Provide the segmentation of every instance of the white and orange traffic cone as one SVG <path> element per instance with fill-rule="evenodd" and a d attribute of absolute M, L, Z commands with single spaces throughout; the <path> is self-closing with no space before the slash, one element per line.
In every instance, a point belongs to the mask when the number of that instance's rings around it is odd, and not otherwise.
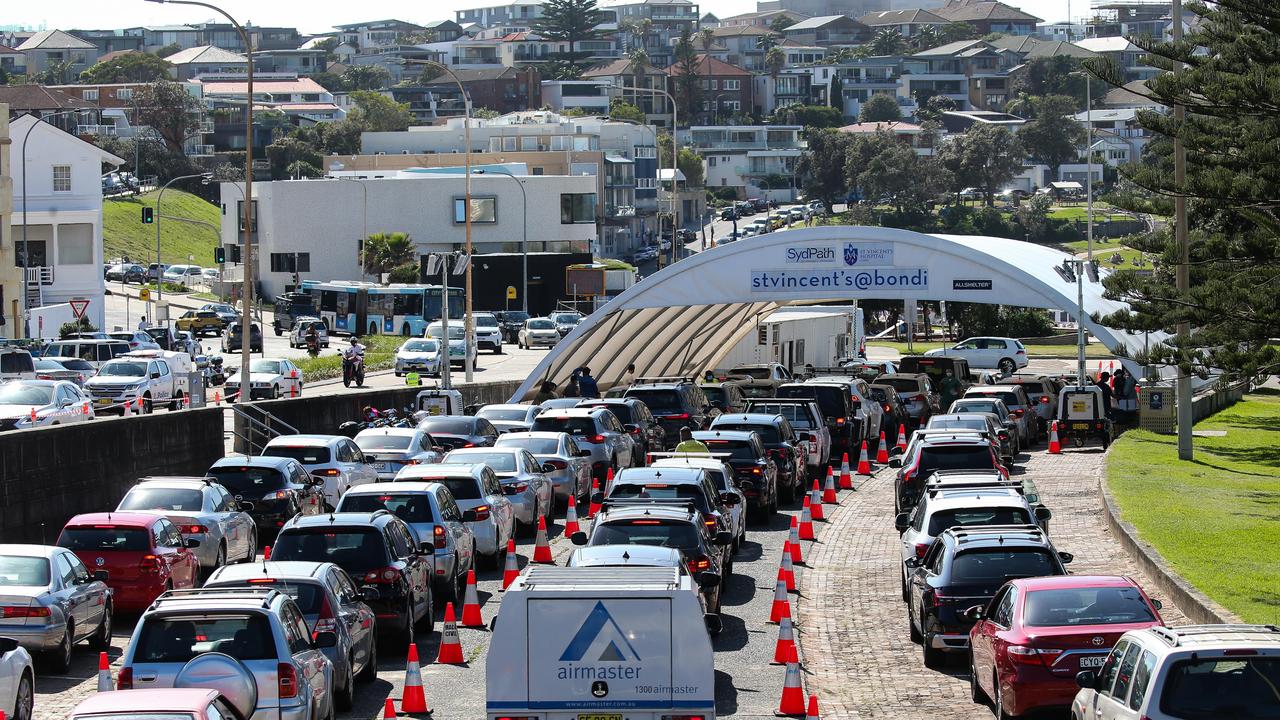
<path fill-rule="evenodd" d="M 812 520 L 820 521 L 825 520 L 825 516 L 822 506 L 822 493 L 820 489 L 818 480 L 815 479 L 811 490 L 805 499 Z M 803 538 L 807 540 L 813 538 Z"/>
<path fill-rule="evenodd" d="M 416 642 L 410 642 L 406 662 L 406 672 L 401 701 L 400 712 L 407 714 L 425 714 L 429 712 L 424 691 L 417 647 Z"/>
<path fill-rule="evenodd" d="M 397 717 L 393 699 L 388 697 L 385 701 L 383 720 L 396 720 Z"/>
<path fill-rule="evenodd" d="M 888 449 L 886 443 L 885 431 L 881 430 L 879 436 L 879 443 L 876 455 L 876 463 L 882 465 L 887 464 L 889 460 Z"/>
<path fill-rule="evenodd" d="M 806 495 L 803 500 L 802 509 L 798 526 L 798 537 L 802 540 L 816 540 L 811 511 L 813 506 L 810 500 L 810 496 Z"/>
<path fill-rule="evenodd" d="M 773 624 L 779 624 L 782 618 L 791 618 L 790 606 L 786 586 L 784 581 L 779 579 L 776 583 L 770 618 L 769 622 Z"/>
<path fill-rule="evenodd" d="M 98 665 L 97 692 L 109 692 L 113 690 L 114 686 L 107 653 L 100 651 Z"/>
<path fill-rule="evenodd" d="M 1054 420 L 1051 424 L 1051 429 L 1047 452 L 1050 454 L 1062 454 L 1062 449 L 1058 429 L 1058 421 Z"/>
<path fill-rule="evenodd" d="M 808 708 L 805 716 L 805 720 L 820 720 L 818 701 L 816 695 L 810 695 L 809 698 Z"/>
<path fill-rule="evenodd" d="M 771 664 L 778 665 L 785 665 L 795 650 L 795 645 L 793 625 L 790 617 L 782 617 L 779 624 L 778 638 L 775 647 L 775 653 L 774 658 Z"/>
<path fill-rule="evenodd" d="M 793 562 L 792 564 L 788 541 L 784 541 L 784 545 L 780 567 L 780 576 L 784 581 L 788 592 L 796 592 L 797 590 Z"/>
<path fill-rule="evenodd" d="M 463 627 L 479 628 L 484 627 L 481 610 L 477 595 L 475 571 L 471 568 L 468 572 L 461 623 Z"/>
<path fill-rule="evenodd" d="M 852 489 L 853 485 L 852 480 L 852 476 L 849 462 L 848 453 L 843 454 L 838 486 L 842 489 Z"/>
<path fill-rule="evenodd" d="M 907 448 L 907 438 L 905 428 L 905 424 L 900 424 L 896 446 L 899 451 L 905 452 Z"/>
<path fill-rule="evenodd" d="M 576 508 L 577 502 L 577 497 L 570 497 L 567 503 L 565 526 L 564 531 L 564 535 L 568 537 L 580 531 L 578 517 Z"/>
<path fill-rule="evenodd" d="M 828 473 L 822 495 L 822 503 L 827 504 L 836 504 L 838 500 L 837 492 L 833 475 Z"/>
<path fill-rule="evenodd" d="M 601 509 L 601 504 L 595 499 L 600 492 L 599 480 L 593 477 L 592 484 L 591 493 L 588 511 L 588 517 L 594 517 Z"/>
<path fill-rule="evenodd" d="M 797 650 L 793 647 L 787 659 L 785 681 L 779 706 L 775 714 L 782 716 L 803 716 L 806 711 L 806 704 L 801 683 L 798 656 Z"/>
<path fill-rule="evenodd" d="M 460 665 L 465 663 L 459 636 L 453 603 L 449 602 L 446 606 L 437 661 L 440 664 L 451 664 Z"/>
<path fill-rule="evenodd" d="M 797 565 L 804 565 L 803 557 L 798 529 L 798 519 L 792 515 L 788 539 L 790 546 L 792 562 Z"/>
<path fill-rule="evenodd" d="M 539 516 L 538 523 L 533 562 L 544 564 L 554 564 L 554 560 L 548 543 L 546 521 L 545 516 Z"/>
<path fill-rule="evenodd" d="M 870 476 L 872 472 L 868 454 L 867 442 L 863 439 L 861 447 L 859 458 L 857 466 L 857 474 L 861 476 Z"/>
<path fill-rule="evenodd" d="M 506 557 L 502 585 L 502 590 L 506 590 L 517 578 L 519 574 L 518 559 L 516 552 L 516 544 L 514 539 L 509 539 L 505 555 Z"/>
<path fill-rule="evenodd" d="M 612 467 L 608 467 L 605 482 L 603 489 L 606 495 L 611 487 L 614 479 L 614 471 Z"/>

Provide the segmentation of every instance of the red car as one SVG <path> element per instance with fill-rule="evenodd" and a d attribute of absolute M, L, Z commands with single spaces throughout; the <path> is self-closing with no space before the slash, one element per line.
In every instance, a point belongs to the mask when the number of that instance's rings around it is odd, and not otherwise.
<path fill-rule="evenodd" d="M 1074 678 L 1080 670 L 1098 670 L 1121 635 L 1128 631 L 1163 625 L 1156 603 L 1129 577 L 1076 575 L 1011 580 L 999 589 L 987 607 L 970 607 L 964 614 L 975 623 L 970 632 L 971 694 L 976 703 L 991 698 L 998 720 L 1020 716 L 1032 710 L 1068 707 L 1079 689 Z"/>
<path fill-rule="evenodd" d="M 115 607 L 119 611 L 140 611 L 145 609 L 165 590 L 197 587 L 199 579 L 199 565 L 197 557 L 189 548 L 198 546 L 197 540 L 183 538 L 177 527 L 165 517 L 151 513 L 125 512 L 84 514 L 73 517 L 62 530 L 57 542 L 59 546 L 72 550 L 91 571 L 102 569 L 109 572 L 108 586 L 113 590 Z"/>

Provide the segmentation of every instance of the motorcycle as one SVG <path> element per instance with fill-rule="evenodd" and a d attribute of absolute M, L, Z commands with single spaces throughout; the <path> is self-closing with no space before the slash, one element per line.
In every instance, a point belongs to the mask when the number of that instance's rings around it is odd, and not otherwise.
<path fill-rule="evenodd" d="M 363 355 L 357 355 L 350 357 L 344 355 L 343 362 L 343 383 L 345 387 L 350 387 L 353 380 L 357 387 L 362 387 L 364 380 L 364 360 Z"/>
<path fill-rule="evenodd" d="M 320 354 L 320 345 L 318 335 L 314 334 L 310 334 L 306 336 L 306 348 L 309 356 L 314 358 Z"/>
<path fill-rule="evenodd" d="M 208 377 L 208 383 L 212 386 L 219 386 L 224 384 L 226 380 L 226 373 L 223 367 L 223 358 L 220 356 L 214 356 L 209 360 Z"/>

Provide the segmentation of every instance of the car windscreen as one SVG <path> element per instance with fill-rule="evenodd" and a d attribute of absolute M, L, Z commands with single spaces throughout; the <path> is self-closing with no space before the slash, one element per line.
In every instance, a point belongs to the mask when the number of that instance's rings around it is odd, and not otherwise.
<path fill-rule="evenodd" d="M 28 405 L 39 406 L 51 404 L 53 390 L 51 386 L 28 385 L 21 383 L 9 383 L 0 386 L 0 404 Z"/>
<path fill-rule="evenodd" d="M 772 374 L 770 369 L 766 367 L 735 367 L 729 371 L 729 375 L 749 377 L 753 379 L 765 380 L 770 379 Z"/>
<path fill-rule="evenodd" d="M 758 403 L 752 402 L 748 408 L 749 412 L 773 415 L 780 415 L 795 427 L 803 429 L 811 429 L 815 427 L 810 409 L 804 406 L 795 404 L 767 403 Z"/>
<path fill-rule="evenodd" d="M 43 557 L 0 555 L 0 587 L 13 586 L 48 586 L 51 580 L 50 573 L 49 560 Z"/>
<path fill-rule="evenodd" d="M 1037 549 L 977 549 L 957 554 L 952 562 L 951 579 L 954 584 L 986 585 L 994 588 L 1010 579 L 1056 575 L 1060 574 L 1057 564 L 1047 552 Z"/>
<path fill-rule="evenodd" d="M 155 488 L 135 487 L 130 490 L 120 504 L 119 510 L 201 511 L 203 505 L 203 495 L 199 490 L 178 488 Z"/>
<path fill-rule="evenodd" d="M 729 461 L 755 462 L 757 459 L 756 450 L 750 442 L 743 440 L 737 440 L 703 439 L 702 441 L 712 453 L 730 453 Z"/>
<path fill-rule="evenodd" d="M 724 423 L 714 423 L 713 429 L 718 430 L 750 432 L 754 431 L 759 435 L 766 446 L 779 444 L 782 442 L 779 430 L 774 425 L 764 424 Z"/>
<path fill-rule="evenodd" d="M 354 438 L 354 442 L 362 450 L 368 451 L 379 450 L 405 450 L 413 439 L 410 435 L 376 433 L 367 435 L 361 434 Z"/>
<path fill-rule="evenodd" d="M 136 377 L 141 378 L 146 376 L 146 370 L 147 366 L 145 362 L 130 362 L 115 361 L 104 364 L 98 374 L 104 376 Z"/>
<path fill-rule="evenodd" d="M 917 477 L 922 477 L 936 470 L 969 469 L 994 469 L 995 461 L 989 448 L 984 445 L 955 445 L 951 446 L 941 445 L 921 449 Z"/>
<path fill-rule="evenodd" d="M 281 365 L 278 361 L 262 360 L 256 360 L 251 363 L 250 368 L 250 373 L 280 374 L 281 370 Z"/>
<path fill-rule="evenodd" d="M 679 393 L 675 390 L 661 389 L 635 389 L 627 391 L 625 396 L 635 398 L 643 402 L 654 415 L 663 415 L 676 414 L 683 411 Z"/>
<path fill-rule="evenodd" d="M 930 419 L 925 429 L 958 430 L 968 429 L 980 431 L 986 433 L 989 429 L 986 419 L 980 418 L 965 419 L 957 418 L 939 418 L 935 417 Z"/>
<path fill-rule="evenodd" d="M 213 467 L 206 473 L 215 479 L 229 492 L 234 495 L 254 496 L 260 493 L 272 492 L 285 488 L 285 475 L 279 470 L 274 468 L 237 466 L 235 467 Z"/>
<path fill-rule="evenodd" d="M 610 523 L 597 526 L 592 533 L 590 540 L 590 546 L 632 544 L 684 549 L 694 549 L 700 547 L 696 528 L 690 523 L 670 523 L 659 520 L 630 520 Z"/>
<path fill-rule="evenodd" d="M 320 585 L 314 582 L 299 582 L 295 580 L 265 577 L 254 577 L 246 580 L 241 580 L 226 582 L 206 583 L 205 587 L 232 587 L 271 588 L 282 592 L 292 598 L 304 616 L 315 615 L 319 613 L 326 595 Z"/>
<path fill-rule="evenodd" d="M 480 484 L 472 477 L 428 477 L 424 478 L 414 477 L 412 481 L 436 482 L 448 488 L 456 500 L 472 500 L 481 499 Z"/>
<path fill-rule="evenodd" d="M 84 371 L 93 371 L 93 365 L 83 359 L 77 358 L 65 358 L 57 361 L 65 368 L 69 370 Z"/>
<path fill-rule="evenodd" d="M 1083 587 L 1075 588 L 1036 590 L 1028 593 L 1024 601 L 1024 624 L 1031 626 L 1077 626 L 1134 623 L 1154 621 L 1156 617 L 1136 587 Z"/>
<path fill-rule="evenodd" d="M 488 315 L 473 315 L 473 320 L 475 327 L 497 328 L 499 324 L 496 317 Z"/>
<path fill-rule="evenodd" d="M 516 438 L 504 435 L 498 438 L 494 447 L 511 448 L 522 448 L 535 455 L 554 455 L 559 453 L 559 440 L 555 438 L 532 437 Z"/>
<path fill-rule="evenodd" d="M 615 483 L 613 487 L 609 490 L 608 497 L 612 499 L 640 498 L 647 499 L 670 499 L 693 500 L 696 508 L 703 513 L 709 513 L 711 509 L 707 503 L 707 499 L 699 487 L 691 484 L 635 483 Z"/>
<path fill-rule="evenodd" d="M 581 320 L 581 316 L 574 314 L 557 314 L 550 317 L 555 323 L 560 324 L 575 325 Z"/>
<path fill-rule="evenodd" d="M 743 396 L 747 398 L 761 398 L 774 397 L 778 395 L 774 385 L 771 383 L 762 383 L 758 384 L 739 384 L 739 388 Z"/>
<path fill-rule="evenodd" d="M 383 567 L 388 564 L 387 552 L 380 532 L 374 528 L 332 527 L 318 527 L 286 530 L 279 535 L 273 548 L 272 561 L 295 560 L 313 562 L 332 562 L 350 571 Z"/>
<path fill-rule="evenodd" d="M 58 545 L 71 550 L 122 551 L 144 552 L 149 550 L 151 534 L 147 528 L 119 527 L 107 525 L 75 526 L 64 528 L 58 540 Z"/>
<path fill-rule="evenodd" d="M 1020 407 L 1026 405 L 1018 396 L 1015 392 L 1010 391 L 1006 392 L 990 392 L 974 393 L 974 396 L 989 397 L 1002 400 L 1007 407 L 1012 408 Z"/>
<path fill-rule="evenodd" d="M 846 393 L 836 386 L 821 386 L 793 385 L 778 388 L 777 393 L 778 397 L 793 398 L 807 398 L 816 400 L 822 413 L 828 418 L 845 418 L 848 414 L 848 407 L 845 399 Z"/>
<path fill-rule="evenodd" d="M 368 493 L 356 494 L 348 493 L 341 499 L 337 512 L 372 512 L 383 509 L 388 510 L 407 523 L 431 523 L 436 521 L 428 495 L 421 493 L 382 493 L 376 494 Z"/>
<path fill-rule="evenodd" d="M 544 319 L 537 319 L 535 320 L 530 320 L 526 323 L 528 329 L 544 330 L 555 329 L 555 321 Z"/>
<path fill-rule="evenodd" d="M 841 367 L 851 376 L 863 379 L 870 383 L 884 373 L 881 367 L 873 365 L 850 365 Z"/>
<path fill-rule="evenodd" d="M 419 352 L 426 353 L 437 352 L 439 348 L 439 343 L 434 340 L 412 340 L 405 343 L 401 349 L 407 352 Z"/>
<path fill-rule="evenodd" d="M 1044 388 L 1043 383 L 1031 381 L 1022 381 L 1017 383 L 1029 397 L 1046 394 L 1047 391 Z"/>
<path fill-rule="evenodd" d="M 476 413 L 478 417 L 483 417 L 491 421 L 524 421 L 527 417 L 529 410 L 528 406 L 519 408 L 482 408 Z"/>
<path fill-rule="evenodd" d="M 592 418 L 586 417 L 539 416 L 532 422 L 531 430 L 535 432 L 563 432 L 579 438 L 586 438 L 596 435 L 596 429 L 595 422 Z"/>
<path fill-rule="evenodd" d="M 968 399 L 956 400 L 947 411 L 951 413 L 970 412 L 988 412 L 999 416 L 998 407 L 995 401 L 988 401 Z"/>
<path fill-rule="evenodd" d="M 279 445 L 269 445 L 262 450 L 261 456 L 289 458 L 296 460 L 304 465 L 318 465 L 330 462 L 331 454 L 327 446 L 301 446 Z"/>
<path fill-rule="evenodd" d="M 910 378 L 882 378 L 877 380 L 877 384 L 882 384 L 891 386 L 898 392 L 904 394 L 918 394 L 920 391 L 920 381 Z"/>
<path fill-rule="evenodd" d="M 203 614 L 190 617 L 152 615 L 145 620 L 132 656 L 132 663 L 185 663 L 198 655 L 209 652 L 221 652 L 242 661 L 263 660 L 274 660 L 277 656 L 272 630 L 266 617 L 257 613 L 247 614 Z"/>
<path fill-rule="evenodd" d="M 599 403 L 595 404 L 583 404 L 578 407 L 601 407 L 607 409 L 614 414 L 619 421 L 624 424 L 629 424 L 633 422 L 631 414 L 631 408 L 625 404 L 621 403 Z"/>
<path fill-rule="evenodd" d="M 1226 657 L 1207 657 L 1178 661 L 1168 670 L 1160 703 L 1161 712 L 1169 717 L 1190 720 L 1216 720 L 1227 718 L 1234 720 L 1280 719 L 1280 657 L 1230 655 Z"/>
<path fill-rule="evenodd" d="M 929 521 L 928 534 L 935 537 L 948 528 L 957 527 L 1001 525 L 1025 525 L 1033 522 L 1026 509 L 1015 507 L 1003 507 L 989 508 L 967 507 L 963 508 L 940 510 L 931 514 Z"/>
<path fill-rule="evenodd" d="M 474 434 L 475 422 L 472 418 L 452 416 L 440 416 L 424 419 L 419 427 L 429 433 L 434 434 L 469 435 Z"/>
<path fill-rule="evenodd" d="M 517 471 L 516 454 L 512 452 L 467 452 L 463 453 L 451 452 L 445 456 L 442 462 L 467 464 L 480 463 L 487 465 L 496 473 L 511 473 Z"/>

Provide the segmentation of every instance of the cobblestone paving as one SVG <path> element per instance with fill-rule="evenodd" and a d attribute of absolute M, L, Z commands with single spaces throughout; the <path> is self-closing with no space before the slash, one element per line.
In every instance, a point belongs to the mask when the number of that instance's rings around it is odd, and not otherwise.
<path fill-rule="evenodd" d="M 818 530 L 818 539 L 807 556 L 810 568 L 798 577 L 802 597 L 799 603 L 800 641 L 804 656 L 807 691 L 819 695 L 824 718 L 891 718 L 895 720 L 985 720 L 992 717 L 991 709 L 970 702 L 966 663 L 954 656 L 942 672 L 925 669 L 919 645 L 909 641 L 906 609 L 900 598 L 898 535 L 893 526 L 893 471 L 885 467 L 853 493 L 842 493 L 840 506 Z M 1053 512 L 1049 533 L 1058 549 L 1073 554 L 1072 573 L 1129 574 L 1146 586 L 1150 584 L 1106 529 L 1097 486 L 1104 455 L 1099 451 L 1070 451 L 1057 457 L 1036 450 L 1014 472 L 1025 472 L 1035 481 L 1044 502 Z M 1169 624 L 1186 623 L 1185 617 L 1167 599 L 1162 615 Z"/>

